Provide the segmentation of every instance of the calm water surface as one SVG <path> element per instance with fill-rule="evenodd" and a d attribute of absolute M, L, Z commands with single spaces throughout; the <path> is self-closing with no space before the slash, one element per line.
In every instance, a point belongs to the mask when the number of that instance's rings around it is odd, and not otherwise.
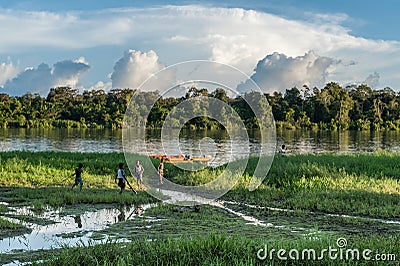
<path fill-rule="evenodd" d="M 123 152 L 122 141 L 122 130 L 76 129 L 0 129 L 0 151 L 26 150 L 31 151 L 60 151 L 83 152 Z M 343 153 L 372 152 L 380 150 L 400 152 L 400 132 L 395 131 L 375 132 L 369 132 L 347 131 L 343 132 L 317 131 L 278 131 L 276 145 L 286 144 L 290 152 L 295 154 L 304 153 Z M 183 153 L 188 153 L 194 156 L 200 156 L 208 154 L 216 155 L 229 152 L 233 142 L 240 144 L 241 150 L 234 150 L 233 153 L 239 157 L 245 154 L 257 154 L 261 146 L 259 132 L 249 132 L 249 143 L 246 139 L 232 138 L 224 131 L 183 131 L 179 132 L 179 150 Z M 148 130 L 145 137 L 147 146 L 143 147 L 133 141 L 130 146 L 131 150 L 142 154 L 163 153 L 170 146 L 176 146 L 176 142 L 165 141 L 161 144 L 160 135 L 160 130 Z M 133 130 L 132 134 L 140 134 Z"/>

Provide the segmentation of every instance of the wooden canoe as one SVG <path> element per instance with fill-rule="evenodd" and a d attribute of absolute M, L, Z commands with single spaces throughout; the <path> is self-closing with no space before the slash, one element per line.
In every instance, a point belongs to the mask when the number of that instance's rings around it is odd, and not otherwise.
<path fill-rule="evenodd" d="M 173 158 L 166 159 L 166 162 L 175 163 L 182 163 L 199 162 L 206 162 L 210 161 L 211 158 L 207 157 L 196 157 L 188 159 Z"/>
<path fill-rule="evenodd" d="M 201 162 L 207 162 L 211 160 L 211 158 L 209 157 L 193 157 L 189 159 L 185 159 L 183 155 L 174 156 L 174 155 L 170 156 L 166 155 L 150 155 L 151 158 L 160 159 L 164 158 L 166 163 L 182 163 Z"/>

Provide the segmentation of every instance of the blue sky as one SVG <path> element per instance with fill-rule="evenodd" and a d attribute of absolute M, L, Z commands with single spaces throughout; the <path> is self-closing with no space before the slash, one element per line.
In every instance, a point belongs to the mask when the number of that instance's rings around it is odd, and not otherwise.
<path fill-rule="evenodd" d="M 398 27 L 400 18 L 396 13 L 400 8 L 400 1 L 386 0 L 384 4 L 376 1 L 345 0 L 329 1 L 312 0 L 302 1 L 177 1 L 47 1 L 0 1 L 0 34 L 2 38 L 0 45 L 0 91 L 15 95 L 20 95 L 29 91 L 45 95 L 52 86 L 68 85 L 80 89 L 109 89 L 113 87 L 137 87 L 145 78 L 166 66 L 188 60 L 199 59 L 213 60 L 234 66 L 251 76 L 267 92 L 305 85 L 322 87 L 326 82 L 335 81 L 343 85 L 366 83 L 374 88 L 390 87 L 399 92 L 400 87 L 400 31 Z"/>

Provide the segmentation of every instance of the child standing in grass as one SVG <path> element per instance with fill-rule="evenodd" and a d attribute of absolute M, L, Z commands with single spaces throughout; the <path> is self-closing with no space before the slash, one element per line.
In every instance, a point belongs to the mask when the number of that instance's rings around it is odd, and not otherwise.
<path fill-rule="evenodd" d="M 142 186 L 143 180 L 143 175 L 144 169 L 139 160 L 136 162 L 135 169 L 135 174 L 139 188 Z"/>
<path fill-rule="evenodd" d="M 120 187 L 120 191 L 119 194 L 121 194 L 124 190 L 126 185 L 125 182 L 126 175 L 124 169 L 124 165 L 123 163 L 119 163 L 119 169 L 116 174 L 115 178 L 115 182 L 118 178 L 118 186 Z"/>
<path fill-rule="evenodd" d="M 163 183 L 164 166 L 164 158 L 162 158 L 158 167 L 159 179 L 159 184 L 162 185 Z"/>
<path fill-rule="evenodd" d="M 78 168 L 75 169 L 75 173 L 70 176 L 74 176 L 75 174 L 75 181 L 72 187 L 72 189 L 79 184 L 80 186 L 80 190 L 82 190 L 83 183 L 82 176 L 83 169 L 81 168 L 83 168 L 83 164 L 81 163 L 79 163 Z"/>

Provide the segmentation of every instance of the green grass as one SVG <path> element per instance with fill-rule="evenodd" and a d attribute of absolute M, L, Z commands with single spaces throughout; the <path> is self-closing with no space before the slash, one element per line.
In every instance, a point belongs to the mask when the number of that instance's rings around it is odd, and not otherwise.
<path fill-rule="evenodd" d="M 19 224 L 13 223 L 4 219 L 0 218 L 0 228 L 1 230 L 10 229 L 16 229 L 23 228 L 23 226 Z"/>
<path fill-rule="evenodd" d="M 0 204 L 0 214 L 7 211 L 7 206 L 2 204 Z"/>
<path fill-rule="evenodd" d="M 318 256 L 323 248 L 336 247 L 336 238 L 323 238 L 316 240 L 303 239 L 287 241 L 266 239 L 262 240 L 216 234 L 211 234 L 204 237 L 180 238 L 160 240 L 151 242 L 137 240 L 130 243 L 122 244 L 110 243 L 102 245 L 92 245 L 73 248 L 65 248 L 59 252 L 45 256 L 45 261 L 39 265 L 167 265 L 382 265 L 378 262 L 359 260 L 344 259 L 331 260 L 326 252 L 322 260 L 289 260 L 285 261 L 278 259 L 276 254 L 279 249 L 284 249 L 288 252 L 292 249 L 302 250 L 307 249 L 315 249 Z M 399 246 L 392 244 L 400 240 L 400 234 L 391 237 L 363 238 L 353 238 L 348 244 L 348 248 L 363 250 L 368 249 L 374 250 L 372 254 L 381 253 L 399 254 L 400 250 Z M 267 244 L 269 252 L 272 248 L 276 249 L 272 260 L 268 258 L 261 260 L 257 258 L 257 253 L 260 249 L 264 249 Z"/>
<path fill-rule="evenodd" d="M 264 206 L 284 208 L 295 210 L 305 210 L 332 213 L 348 214 L 387 218 L 400 218 L 400 163 L 400 154 L 394 153 L 381 153 L 377 154 L 343 155 L 300 155 L 281 157 L 275 159 L 268 175 L 261 186 L 254 192 L 247 191 L 246 182 L 242 182 L 222 198 Z M 256 158 L 251 158 L 246 172 L 251 174 L 257 162 Z M 243 179 L 248 180 L 245 175 Z"/>
<path fill-rule="evenodd" d="M 11 218 L 16 219 L 22 222 L 27 222 L 39 225 L 48 225 L 56 223 L 55 221 L 48 219 L 44 218 L 40 218 L 32 215 L 27 215 L 9 214 L 5 214 L 5 216 Z M 11 229 L 13 228 L 8 228 Z"/>
<path fill-rule="evenodd" d="M 72 184 L 75 178 L 71 176 L 79 163 L 83 163 L 83 174 L 84 186 L 94 188 L 115 187 L 114 180 L 115 173 L 118 168 L 118 163 L 125 161 L 123 153 L 109 153 L 105 154 L 99 153 L 83 153 L 61 152 L 23 152 L 15 151 L 13 152 L 0 152 L 0 186 L 36 187 L 51 186 L 64 186 Z"/>
<path fill-rule="evenodd" d="M 12 222 L 7 220 L 2 217 L 1 216 L 6 216 L 10 217 L 11 216 L 5 214 L 8 210 L 8 209 L 6 205 L 0 204 L 0 240 L 1 239 L 5 237 L 21 234 L 25 233 L 30 232 L 30 229 L 26 228 L 26 227 L 19 223 Z"/>
<path fill-rule="evenodd" d="M 242 201 L 253 204 L 299 210 L 306 210 L 333 213 L 350 214 L 386 218 L 400 218 L 400 163 L 400 153 L 380 153 L 373 154 L 343 155 L 299 155 L 280 157 L 275 158 L 270 171 L 263 183 L 256 191 L 250 193 L 247 189 L 252 173 L 258 162 L 257 158 L 250 158 L 246 171 L 234 188 L 222 198 L 224 199 Z M 27 202 L 27 198 L 39 209 L 45 205 L 59 206 L 63 205 L 107 203 L 118 203 L 151 202 L 150 196 L 139 193 L 137 200 L 127 195 L 120 197 L 113 192 L 119 190 L 113 180 L 117 163 L 125 161 L 122 153 L 111 153 L 103 154 L 99 153 L 29 152 L 2 152 L 0 156 L 0 187 L 21 187 L 38 188 L 33 194 L 27 189 L 18 190 L 15 194 L 10 193 L 6 195 L 14 201 Z M 225 167 L 209 168 L 193 172 L 184 171 L 173 165 L 166 164 L 167 171 L 166 178 L 183 185 L 200 185 L 215 179 L 224 171 Z M 68 178 L 79 162 L 84 163 L 84 193 L 67 191 L 74 178 Z M 158 165 L 158 160 L 152 160 L 154 165 Z M 136 186 L 136 182 L 132 181 L 132 185 Z"/>
<path fill-rule="evenodd" d="M 28 228 L 22 225 L 22 224 L 11 222 L 0 217 L 0 239 L 4 239 L 3 238 L 22 234 L 31 232 L 31 229 Z"/>
<path fill-rule="evenodd" d="M 16 187 L 14 188 L 0 188 L 2 199 L 14 205 L 31 206 L 33 210 L 39 212 L 45 209 L 46 206 L 59 207 L 72 205 L 93 204 L 120 204 L 127 205 L 157 202 L 158 200 L 150 196 L 145 191 L 139 191 L 137 195 L 128 190 L 121 194 L 119 194 L 117 189 L 93 189 L 83 188 L 81 192 L 76 187 L 73 191 L 70 187 L 57 187 L 35 188 L 36 189 L 28 188 Z"/>

